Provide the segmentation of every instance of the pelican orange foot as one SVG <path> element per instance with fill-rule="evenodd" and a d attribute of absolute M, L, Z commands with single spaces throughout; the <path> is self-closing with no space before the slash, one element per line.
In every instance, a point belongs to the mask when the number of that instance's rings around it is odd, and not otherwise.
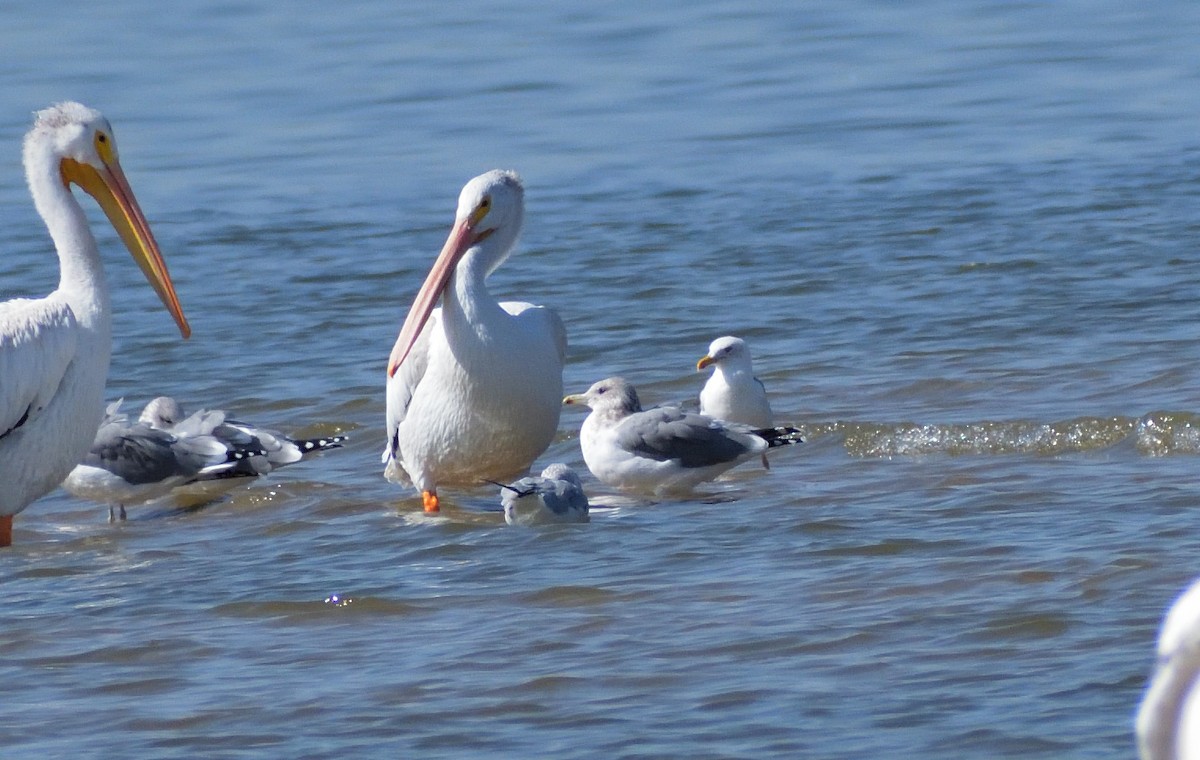
<path fill-rule="evenodd" d="M 432 491 L 422 491 L 422 499 L 425 513 L 435 513 L 440 512 L 439 499 L 436 493 Z"/>

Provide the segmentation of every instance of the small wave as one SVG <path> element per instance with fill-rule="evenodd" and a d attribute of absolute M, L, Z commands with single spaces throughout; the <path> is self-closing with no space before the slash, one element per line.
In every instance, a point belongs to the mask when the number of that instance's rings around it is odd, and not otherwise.
<path fill-rule="evenodd" d="M 1200 453 L 1200 418 L 1189 413 L 1155 412 L 1138 419 L 1136 427 L 1136 444 L 1139 451 L 1148 455 L 1159 456 L 1174 454 L 1191 454 Z"/>
<path fill-rule="evenodd" d="M 405 617 L 422 613 L 425 609 L 418 605 L 398 600 L 364 595 L 334 594 L 319 600 L 294 601 L 290 600 L 246 600 L 225 602 L 214 606 L 213 611 L 217 614 L 236 618 L 270 620 L 287 623 L 308 624 L 331 620 L 345 619 L 348 614 L 357 617 L 385 617 L 396 616 Z"/>
<path fill-rule="evenodd" d="M 954 455 L 985 455 L 1028 454 L 1048 456 L 1097 451 L 1129 443 L 1138 453 L 1149 456 L 1200 454 L 1200 415 L 1188 412 L 1159 412 L 1139 417 L 1081 417 L 1058 421 L 1000 420 L 947 424 L 906 422 L 882 423 L 842 421 L 799 425 L 807 441 L 813 444 L 826 437 L 841 437 L 848 455 L 865 458 L 884 458 L 941 454 Z"/>

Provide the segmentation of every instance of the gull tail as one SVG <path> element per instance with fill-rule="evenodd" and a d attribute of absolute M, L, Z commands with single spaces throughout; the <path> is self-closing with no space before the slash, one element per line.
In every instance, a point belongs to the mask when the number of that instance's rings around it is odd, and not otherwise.
<path fill-rule="evenodd" d="M 767 441 L 769 448 L 774 448 L 779 446 L 799 444 L 803 442 L 800 430 L 796 428 L 788 426 L 781 426 L 754 430 L 753 434 Z"/>
<path fill-rule="evenodd" d="M 298 439 L 293 441 L 294 445 L 298 447 L 303 456 L 330 449 L 342 447 L 348 436 L 340 435 L 308 439 Z"/>
<path fill-rule="evenodd" d="M 256 462 L 265 462 L 267 451 L 261 447 L 249 446 L 237 446 L 229 448 L 224 461 L 209 465 L 198 472 L 191 482 L 195 482 L 236 478 L 252 478 L 265 474 Z M 269 463 L 266 470 L 269 471 Z"/>

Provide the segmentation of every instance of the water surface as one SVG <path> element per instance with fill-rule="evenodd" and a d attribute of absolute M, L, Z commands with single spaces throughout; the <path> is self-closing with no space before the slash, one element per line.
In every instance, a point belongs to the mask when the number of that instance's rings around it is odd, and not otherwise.
<path fill-rule="evenodd" d="M 0 298 L 48 292 L 57 280 L 53 258 L 20 176 L 20 142 L 34 109 L 71 97 L 101 108 L 115 124 L 124 166 L 161 243 L 195 334 L 185 343 L 95 212 L 117 310 L 109 396 L 136 406 L 161 393 L 300 434 L 349 433 L 348 448 L 284 471 L 197 513 L 148 507 L 111 526 L 104 509 L 54 493 L 18 517 L 14 548 L 1 553 L 0 740 L 6 757 L 863 757 L 1132 757 L 1131 719 L 1145 684 L 1161 612 L 1198 570 L 1194 520 L 1200 415 L 1197 340 L 1200 59 L 1200 8 L 1180 1 L 1136 8 L 1115 2 L 738 3 L 463 4 L 182 2 L 168 8 L 144 0 L 113 7 L 73 2 L 8 8 L 0 33 L 0 214 L 8 237 L 0 267 Z M 460 185 L 492 167 L 516 168 L 526 177 L 528 210 L 520 251 L 492 278 L 496 292 L 557 307 L 569 330 L 568 389 L 623 373 L 650 403 L 693 400 L 704 379 L 692 367 L 714 336 L 746 337 L 779 417 L 806 430 L 808 443 L 774 456 L 770 473 L 750 464 L 688 501 L 631 503 L 586 480 L 597 509 L 590 524 L 543 531 L 505 527 L 491 488 L 454 493 L 438 519 L 381 477 L 384 362 L 405 310 L 447 231 Z M 539 462 L 581 463 L 577 411 L 564 412 L 557 441 Z"/>

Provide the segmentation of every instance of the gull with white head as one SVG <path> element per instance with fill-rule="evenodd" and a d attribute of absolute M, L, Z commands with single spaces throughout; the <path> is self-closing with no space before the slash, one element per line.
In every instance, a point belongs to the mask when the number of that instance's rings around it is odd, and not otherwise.
<path fill-rule="evenodd" d="M 726 335 L 711 342 L 707 354 L 699 359 L 696 366 L 698 371 L 711 366 L 713 371 L 699 396 L 701 413 L 717 419 L 758 427 L 768 427 L 774 424 L 772 412 L 763 383 L 754 375 L 750 353 L 744 339 Z"/>
<path fill-rule="evenodd" d="M 701 413 L 721 420 L 763 428 L 773 426 L 774 420 L 764 384 L 754 375 L 750 353 L 745 341 L 735 336 L 725 336 L 712 341 L 707 354 L 699 359 L 696 366 L 698 372 L 712 365 L 713 371 L 699 395 Z M 762 458 L 764 467 L 770 468 L 765 454 Z"/>
<path fill-rule="evenodd" d="M 212 436 L 233 450 L 257 452 L 242 459 L 234 472 L 221 473 L 216 477 L 200 477 L 188 484 L 175 489 L 172 496 L 177 504 L 189 506 L 207 503 L 215 500 L 231 489 L 268 474 L 276 469 L 309 459 L 329 450 L 342 447 L 347 439 L 343 434 L 310 438 L 292 438 L 278 431 L 231 418 L 223 410 L 204 410 L 187 416 L 178 400 L 168 396 L 153 398 L 144 408 L 138 420 L 157 429 L 181 436 Z"/>
<path fill-rule="evenodd" d="M 328 450 L 342 447 L 347 439 L 344 434 L 311 438 L 292 438 L 278 431 L 231 418 L 226 411 L 219 410 L 187 415 L 179 402 L 170 396 L 159 396 L 147 403 L 138 419 L 158 429 L 177 433 L 211 435 L 231 447 L 262 449 L 263 455 L 251 463 L 256 475 L 264 475 L 277 468 L 296 463 Z"/>

